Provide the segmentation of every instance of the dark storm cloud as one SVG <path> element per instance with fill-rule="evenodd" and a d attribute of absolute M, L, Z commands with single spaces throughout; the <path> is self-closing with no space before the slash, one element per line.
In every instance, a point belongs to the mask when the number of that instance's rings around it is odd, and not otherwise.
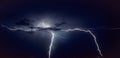
<path fill-rule="evenodd" d="M 24 18 L 25 19 L 22 19 L 14 24 L 18 25 L 27 26 L 31 25 L 32 22 L 28 19 Z"/>
<path fill-rule="evenodd" d="M 60 23 L 56 23 L 55 26 L 58 27 L 59 27 L 66 24 L 66 22 L 62 22 Z"/>
<path fill-rule="evenodd" d="M 53 11 L 58 11 L 59 13 L 64 12 L 62 13 L 67 13 L 68 17 L 72 17 L 73 16 L 77 17 L 81 17 L 82 19 L 78 20 L 78 22 L 82 20 L 83 19 L 83 22 L 86 22 L 86 25 L 91 26 L 103 26 L 104 24 L 105 28 L 107 26 L 112 27 L 110 26 L 120 27 L 120 23 L 119 25 L 120 19 L 120 6 L 119 0 L 99 0 L 101 1 L 95 0 L 85 0 L 77 1 L 71 0 L 73 1 L 59 2 L 51 1 L 47 2 L 45 1 L 43 2 L 39 0 L 40 1 L 34 2 L 36 1 L 20 0 L 1 0 L 0 3 L 0 23 L 4 23 L 3 21 L 7 22 L 11 21 L 15 21 L 11 19 L 8 18 L 15 18 L 16 16 L 19 17 L 22 15 L 26 15 L 24 14 L 28 12 L 36 11 L 36 13 L 52 10 Z M 43 54 L 41 54 L 42 52 L 41 51 L 45 48 L 41 49 L 42 45 L 40 42 L 41 46 L 39 45 L 37 46 L 40 46 L 38 50 L 36 51 L 35 44 L 32 44 L 30 41 L 28 44 L 28 40 L 22 40 L 22 39 L 18 37 L 16 39 L 13 34 L 12 36 L 10 31 L 6 31 L 6 29 L 2 29 L 4 30 L 0 30 L 0 46 L 1 44 L 0 51 L 2 51 L 0 54 L 1 55 L 0 58 L 19 58 L 18 54 L 19 55 L 20 54 L 21 57 L 20 58 L 28 57 L 29 58 L 31 56 L 29 55 L 33 55 L 37 54 L 34 58 L 39 58 L 39 57 L 43 58 L 47 58 L 47 54 L 46 56 L 43 52 Z M 102 45 L 102 50 L 104 50 L 105 58 L 120 58 L 119 53 L 120 55 L 120 35 L 119 37 L 120 31 L 118 30 L 114 31 L 108 30 L 110 31 L 102 30 L 94 30 L 95 33 L 100 42 L 101 47 Z M 81 58 L 79 55 L 79 51 L 81 53 L 83 52 L 77 50 L 80 49 L 81 49 L 82 46 L 80 47 L 76 47 L 80 44 L 82 45 L 81 42 L 84 42 L 86 46 L 89 46 L 90 46 L 91 42 L 90 44 L 83 41 L 81 41 L 83 37 L 79 37 L 79 36 L 77 33 L 78 37 L 71 34 L 71 38 L 73 38 L 69 43 L 71 44 L 66 44 L 67 45 L 62 44 L 61 46 L 65 49 L 57 49 L 61 52 L 63 52 L 60 54 L 66 53 L 66 55 L 62 55 L 61 58 L 67 58 L 63 56 L 73 57 L 71 56 L 76 56 L 76 58 Z M 23 19 L 19 19 L 21 20 L 16 24 L 19 25 L 29 25 L 29 22 L 23 20 L 22 22 L 19 22 Z M 88 58 L 97 58 L 95 57 L 91 57 L 90 53 L 88 53 L 90 57 L 85 57 Z M 86 50 L 84 48 L 85 46 L 83 46 L 82 51 Z M 44 56 L 46 57 L 38 56 L 40 54 Z M 87 42 L 90 42 L 92 40 L 87 40 Z M 59 54 L 56 53 L 58 56 L 55 57 L 59 57 Z M 30 51 L 26 51 L 26 53 L 25 54 L 25 50 L 28 50 Z M 40 50 L 40 52 L 41 53 L 37 52 L 37 51 Z M 71 50 L 74 52 L 73 54 L 71 51 Z M 24 41 L 25 44 L 23 44 L 23 41 Z M 24 51 L 20 53 L 19 52 L 21 51 Z M 12 56 L 7 56 L 10 55 L 11 55 L 12 53 Z M 58 24 L 58 26 L 60 25 L 62 24 Z M 77 48 L 73 48 L 73 46 L 75 47 Z M 67 52 L 71 52 L 69 53 L 71 54 L 67 53 Z M 69 51 L 65 52 L 67 50 Z M 34 51 L 34 53 L 31 52 Z M 15 35 L 18 36 L 20 35 Z M 75 39 L 77 40 L 72 40 Z M 39 41 L 42 42 L 44 41 Z M 68 45 L 69 45 L 69 49 L 68 46 Z M 12 49 L 14 50 L 9 50 Z M 76 52 L 73 51 L 75 50 Z M 80 25 L 79 23 L 78 25 Z M 86 35 L 85 37 L 87 37 Z M 88 37 L 87 39 L 89 39 Z M 90 47 L 86 47 L 88 48 Z M 76 53 L 77 51 L 78 53 Z M 31 54 L 29 54 L 30 52 Z M 69 22 L 69 19 L 68 20 Z M 9 26 L 9 23 L 8 24 Z M 81 39 L 78 39 L 79 38 Z M 13 43 L 14 42 L 16 43 Z M 75 42 L 77 43 L 74 43 Z M 19 48 L 16 48 L 17 47 Z M 29 49 L 30 48 L 32 49 Z M 14 52 L 15 51 L 17 52 Z M 67 55 L 68 54 L 70 55 Z"/>

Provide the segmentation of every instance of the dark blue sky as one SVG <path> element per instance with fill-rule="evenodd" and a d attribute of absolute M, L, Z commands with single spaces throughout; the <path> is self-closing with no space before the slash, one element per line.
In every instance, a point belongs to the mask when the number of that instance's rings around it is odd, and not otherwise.
<path fill-rule="evenodd" d="M 94 30 L 92 30 L 95 34 L 98 40 L 98 42 L 100 46 L 104 56 L 104 58 L 119 58 L 120 50 L 119 51 L 120 46 L 119 39 L 120 38 L 119 34 L 120 30 L 112 30 L 98 29 L 101 28 L 115 28 L 120 27 L 119 21 L 120 9 L 118 1 L 112 1 L 114 0 L 106 1 L 108 0 L 102 1 L 94 0 L 88 1 L 90 0 L 72 1 L 43 1 L 19 0 L 15 0 L 7 1 L 9 0 L 5 0 L 0 2 L 0 22 L 1 24 L 12 25 L 9 23 L 14 22 L 16 22 L 16 20 L 21 20 L 21 16 L 22 18 L 24 17 L 25 19 L 27 15 L 35 14 L 39 14 L 41 15 L 45 13 L 55 13 L 62 16 L 64 18 L 66 18 L 67 16 L 68 19 L 64 19 L 68 22 L 72 20 L 72 21 L 77 22 L 77 26 L 81 26 L 81 23 L 78 22 L 82 22 L 84 26 L 81 27 L 92 28 L 97 28 Z M 50 40 L 49 35 L 46 39 L 44 36 L 43 38 L 41 34 L 38 36 L 31 34 L 23 32 L 18 32 L 20 31 L 14 32 L 15 31 L 10 31 L 5 28 L 0 27 L 0 52 L 0 58 L 42 58 L 46 58 L 48 57 L 47 53 Z M 89 34 L 82 32 L 72 32 L 68 34 L 67 39 L 63 40 L 57 42 L 55 49 L 53 52 L 52 57 L 55 58 L 96 58 L 97 54 L 98 55 L 93 39 Z M 70 18 L 76 18 L 74 19 L 69 19 Z M 60 19 L 57 21 L 61 21 Z"/>

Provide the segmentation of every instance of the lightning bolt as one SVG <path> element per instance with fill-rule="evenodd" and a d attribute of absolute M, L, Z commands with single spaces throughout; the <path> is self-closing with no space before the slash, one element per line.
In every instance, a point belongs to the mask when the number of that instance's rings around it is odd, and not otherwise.
<path fill-rule="evenodd" d="M 101 51 L 98 43 L 97 40 L 96 36 L 89 30 L 88 31 L 92 36 L 94 39 L 94 41 L 96 45 L 98 51 L 101 56 L 103 57 L 103 55 Z"/>
<path fill-rule="evenodd" d="M 51 58 L 51 53 L 54 41 L 55 33 L 53 31 L 49 31 L 51 34 L 51 40 L 48 53 L 48 58 Z M 9 30 L 16 31 L 21 30 L 26 32 L 33 31 L 38 31 L 36 30 L 27 29 L 21 28 L 11 28 L 7 26 L 3 25 L 0 26 L 7 28 Z"/>
<path fill-rule="evenodd" d="M 60 30 L 61 31 L 68 32 L 77 31 L 81 31 L 89 33 L 94 39 L 95 44 L 97 48 L 97 50 L 102 57 L 103 55 L 101 51 L 98 43 L 96 37 L 91 31 L 87 29 L 88 30 L 79 28 L 74 28 L 72 29 Z M 51 41 L 49 46 L 48 57 L 49 58 L 51 58 L 51 53 L 54 41 L 55 35 L 56 34 L 52 31 L 50 31 L 51 35 Z M 21 30 L 26 32 L 33 31 L 39 31 L 35 29 L 34 30 L 30 29 L 18 28 L 11 28 L 4 25 L 1 26 L 4 27 L 10 30 L 15 31 Z"/>
<path fill-rule="evenodd" d="M 75 31 L 81 31 L 89 33 L 94 39 L 94 41 L 96 45 L 98 51 L 101 56 L 103 56 L 102 52 L 101 51 L 98 43 L 95 35 L 89 30 L 82 29 L 78 28 L 73 28 L 73 29 L 61 30 L 66 32 Z"/>
<path fill-rule="evenodd" d="M 98 43 L 95 35 L 89 30 L 78 28 L 75 28 L 71 29 L 62 30 L 60 31 L 68 32 L 77 31 L 81 31 L 89 33 L 94 39 L 95 44 L 97 48 L 97 50 L 102 57 L 103 55 L 101 51 Z M 54 41 L 55 35 L 56 34 L 52 31 L 50 31 L 51 35 L 51 41 L 49 46 L 48 57 L 49 58 L 51 58 L 51 53 Z M 4 25 L 1 26 L 4 27 L 10 30 L 15 31 L 21 30 L 26 32 L 33 31 L 39 31 L 35 29 L 34 30 L 30 29 L 18 28 L 11 28 Z"/>
<path fill-rule="evenodd" d="M 56 34 L 52 31 L 50 31 L 51 35 L 51 42 L 49 47 L 48 56 L 50 58 L 51 58 L 51 53 L 54 41 L 55 35 Z"/>
<path fill-rule="evenodd" d="M 24 28 L 20 28 L 16 27 L 12 28 L 5 25 L 0 25 L 3 27 L 9 29 L 7 30 L 16 31 L 23 31 L 27 32 L 34 31 L 39 31 L 37 29 L 33 29 L 27 28 L 28 29 Z"/>

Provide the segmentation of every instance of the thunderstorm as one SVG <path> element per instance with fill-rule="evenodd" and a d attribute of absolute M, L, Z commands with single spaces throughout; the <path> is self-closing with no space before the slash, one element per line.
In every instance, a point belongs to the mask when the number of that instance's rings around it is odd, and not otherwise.
<path fill-rule="evenodd" d="M 51 41 L 49 46 L 48 57 L 49 58 L 51 58 L 51 54 L 54 41 L 55 37 L 55 35 L 54 31 L 58 30 L 56 31 L 60 31 L 64 32 L 62 31 L 67 32 L 78 31 L 82 31 L 88 33 L 93 37 L 95 44 L 97 48 L 97 52 L 98 51 L 100 56 L 103 57 L 103 55 L 100 48 L 95 35 L 88 29 L 77 28 L 69 29 L 63 30 L 65 29 L 54 29 L 49 25 L 48 25 L 43 22 L 40 26 L 39 24 L 37 29 L 36 27 L 34 28 L 27 28 L 29 29 L 21 28 L 11 28 L 7 26 L 3 25 L 1 26 L 4 27 L 10 30 L 14 31 L 18 31 L 19 30 L 27 32 L 36 31 L 46 30 L 50 32 L 51 36 Z"/>

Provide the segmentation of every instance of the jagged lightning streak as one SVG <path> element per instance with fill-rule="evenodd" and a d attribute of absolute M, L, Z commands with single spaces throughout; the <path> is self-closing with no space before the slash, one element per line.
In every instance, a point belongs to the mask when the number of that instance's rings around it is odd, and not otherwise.
<path fill-rule="evenodd" d="M 50 32 L 51 36 L 51 41 L 49 46 L 48 57 L 49 58 L 51 58 L 51 53 L 54 41 L 55 33 L 52 31 L 47 31 Z M 19 30 L 27 32 L 32 31 L 39 31 L 36 29 L 30 29 L 18 28 L 11 28 L 7 26 L 3 25 L 0 26 L 7 28 L 9 30 L 14 31 L 18 31 Z"/>
<path fill-rule="evenodd" d="M 86 31 L 86 29 L 78 28 L 74 28 L 72 29 L 60 30 L 61 31 L 69 32 L 72 31 L 81 31 L 89 33 L 94 39 L 95 44 L 96 44 L 97 49 L 100 55 L 103 56 L 103 55 L 98 44 L 96 37 L 91 31 L 87 29 Z M 51 53 L 54 41 L 55 33 L 52 31 L 50 31 L 51 35 L 51 40 L 48 53 L 48 57 L 51 58 Z M 4 27 L 10 30 L 16 31 L 21 30 L 26 32 L 33 31 L 39 31 L 36 29 L 30 29 L 18 28 L 11 28 L 4 25 L 1 26 Z"/>
<path fill-rule="evenodd" d="M 89 29 L 88 31 L 92 36 L 94 39 L 94 41 L 97 47 L 97 49 L 100 55 L 103 57 L 103 55 L 98 44 L 96 37 Z"/>
<path fill-rule="evenodd" d="M 103 55 L 101 51 L 98 43 L 95 35 L 88 29 L 77 28 L 73 28 L 73 29 L 59 30 L 62 31 L 68 32 L 73 31 L 81 31 L 89 33 L 94 39 L 95 45 L 96 43 L 97 50 L 102 57 Z M 51 58 L 51 53 L 54 41 L 55 33 L 51 30 L 48 31 L 51 33 L 51 40 L 48 53 L 48 57 Z M 1 26 L 4 27 L 10 30 L 16 31 L 21 30 L 26 32 L 33 31 L 39 31 L 37 29 L 33 29 L 27 28 L 29 29 L 19 28 L 11 28 L 4 25 Z"/>
<path fill-rule="evenodd" d="M 51 40 L 48 53 L 48 57 L 51 58 L 51 53 L 54 41 L 55 33 L 52 31 L 50 31 L 51 35 Z"/>
<path fill-rule="evenodd" d="M 8 30 L 15 31 L 23 31 L 28 32 L 33 31 L 37 31 L 37 29 L 33 29 L 27 28 L 28 29 L 24 28 L 19 28 L 17 27 L 11 28 L 7 26 L 3 25 L 0 26 L 7 28 Z"/>
<path fill-rule="evenodd" d="M 90 30 L 88 30 L 77 28 L 73 28 L 73 29 L 61 30 L 64 31 L 68 32 L 73 31 L 81 31 L 89 33 L 94 39 L 94 41 L 96 45 L 98 51 L 101 57 L 102 56 L 103 58 L 103 55 L 98 44 L 96 37 Z"/>

